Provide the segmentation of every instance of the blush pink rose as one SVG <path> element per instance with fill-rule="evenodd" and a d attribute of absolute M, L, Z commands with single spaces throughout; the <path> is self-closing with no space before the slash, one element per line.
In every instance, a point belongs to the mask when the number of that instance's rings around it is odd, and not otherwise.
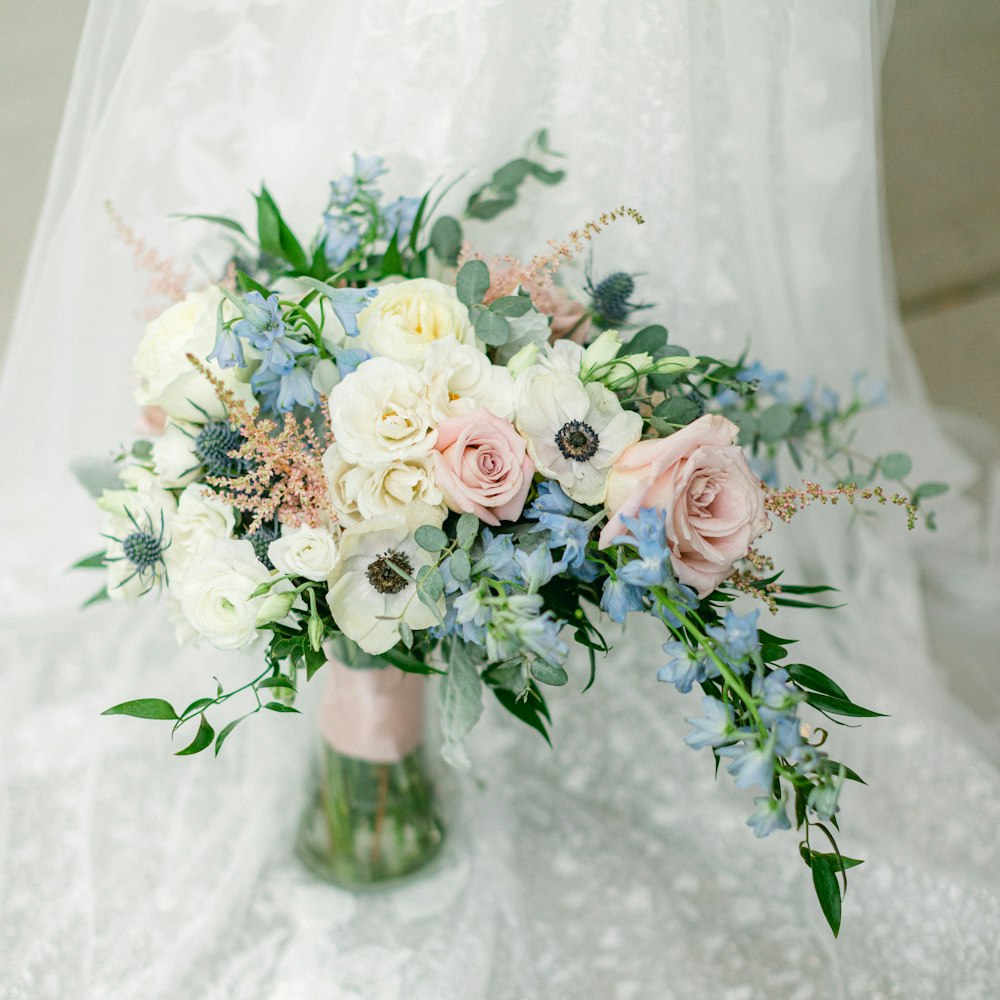
<path fill-rule="evenodd" d="M 751 472 L 742 449 L 735 445 L 739 427 L 720 415 L 705 415 L 666 438 L 650 439 L 633 444 L 622 453 L 609 475 L 605 506 L 611 516 L 600 537 L 601 548 L 627 532 L 620 518 L 634 516 L 643 507 L 662 511 L 673 567 L 679 581 L 694 588 L 701 598 L 709 594 L 730 575 L 736 562 L 744 556 L 752 543 L 770 528 L 761 483 Z"/>
<path fill-rule="evenodd" d="M 472 513 L 488 524 L 496 526 L 502 521 L 515 521 L 520 515 L 536 469 L 526 453 L 525 441 L 508 421 L 484 409 L 478 409 L 446 420 L 439 425 L 434 455 L 436 483 L 451 511 Z"/>

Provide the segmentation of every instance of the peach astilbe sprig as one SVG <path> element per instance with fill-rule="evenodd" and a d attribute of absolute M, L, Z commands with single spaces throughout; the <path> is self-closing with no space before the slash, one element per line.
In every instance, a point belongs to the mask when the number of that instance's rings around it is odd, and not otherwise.
<path fill-rule="evenodd" d="M 644 224 L 644 219 L 638 211 L 623 205 L 601 214 L 596 220 L 588 221 L 581 229 L 573 230 L 564 241 L 551 240 L 547 242 L 553 251 L 548 254 L 536 255 L 527 266 L 511 256 L 498 259 L 507 265 L 504 281 L 508 283 L 513 282 L 512 288 L 518 284 L 546 287 L 563 262 L 570 260 L 583 251 L 588 242 L 614 222 L 624 218 L 630 218 L 638 225 Z M 459 261 L 460 265 L 472 259 L 482 259 L 468 246 L 464 246 Z"/>
<path fill-rule="evenodd" d="M 769 492 L 765 498 L 765 508 L 784 522 L 789 522 L 796 513 L 816 502 L 835 505 L 842 499 L 852 506 L 858 500 L 868 501 L 873 500 L 882 506 L 890 504 L 902 507 L 906 510 L 908 529 L 914 529 L 918 512 L 916 505 L 907 497 L 898 493 L 888 495 L 881 486 L 867 487 L 863 489 L 852 483 L 840 485 L 831 489 L 826 489 L 814 482 L 803 480 L 804 488 L 800 489 L 788 487 L 783 490 Z"/>
<path fill-rule="evenodd" d="M 189 272 L 178 270 L 170 259 L 162 256 L 145 242 L 114 208 L 108 200 L 105 207 L 118 236 L 126 247 L 132 251 L 136 266 L 151 275 L 149 290 L 150 294 L 164 297 L 172 303 L 181 301 L 187 293 L 190 277 Z"/>
<path fill-rule="evenodd" d="M 315 528 L 336 520 L 322 463 L 323 453 L 331 442 L 328 431 L 321 437 L 310 418 L 299 421 L 293 414 L 284 414 L 282 422 L 255 414 L 200 360 L 188 353 L 187 358 L 211 383 L 230 420 L 245 441 L 228 456 L 240 461 L 246 472 L 236 477 L 206 476 L 206 482 L 217 489 L 224 502 L 251 517 L 247 530 L 249 534 L 274 519 L 295 527 L 305 524 Z"/>

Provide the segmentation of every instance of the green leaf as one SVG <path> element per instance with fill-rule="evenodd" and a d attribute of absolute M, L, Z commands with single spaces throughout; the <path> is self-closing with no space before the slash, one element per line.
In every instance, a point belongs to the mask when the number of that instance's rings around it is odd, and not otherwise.
<path fill-rule="evenodd" d="M 419 234 L 423 225 L 424 217 L 431 191 L 429 189 L 424 195 L 419 204 L 418 209 L 415 215 L 409 238 L 408 244 L 411 251 L 416 252 Z"/>
<path fill-rule="evenodd" d="M 106 555 L 106 551 L 100 551 L 85 557 L 72 564 L 71 569 L 91 569 L 104 568 L 105 564 L 104 560 Z"/>
<path fill-rule="evenodd" d="M 728 408 L 724 411 L 724 415 L 739 427 L 739 444 L 747 446 L 751 445 L 757 435 L 759 426 L 757 417 L 749 412 L 732 408 Z"/>
<path fill-rule="evenodd" d="M 531 665 L 531 674 L 538 682 L 554 686 L 562 686 L 568 683 L 568 675 L 564 668 L 558 665 L 552 664 L 544 660 L 538 659 Z"/>
<path fill-rule="evenodd" d="M 779 403 L 771 406 L 758 415 L 760 438 L 769 443 L 774 443 L 783 439 L 791 428 L 795 418 L 795 414 L 791 407 Z"/>
<path fill-rule="evenodd" d="M 192 755 L 201 752 L 207 748 L 213 741 L 215 734 L 214 730 L 202 713 L 198 730 L 193 740 L 188 746 L 181 750 L 177 751 L 175 755 Z"/>
<path fill-rule="evenodd" d="M 254 279 L 243 271 L 237 270 L 236 275 L 238 290 L 243 293 L 251 291 L 256 291 L 266 298 L 270 296 L 271 292 L 267 287 Z"/>
<path fill-rule="evenodd" d="M 383 277 L 398 275 L 404 275 L 405 271 L 402 257 L 397 244 L 398 235 L 398 231 L 395 231 L 389 243 L 386 251 L 382 258 L 381 265 L 381 272 Z"/>
<path fill-rule="evenodd" d="M 843 764 L 831 758 L 827 758 L 824 762 L 825 767 L 830 769 L 832 773 L 837 774 L 842 768 L 845 779 L 850 780 L 866 785 L 868 784 L 855 771 Z"/>
<path fill-rule="evenodd" d="M 882 460 L 881 465 L 882 473 L 888 478 L 892 480 L 900 480 L 906 477 L 910 472 L 912 468 L 912 462 L 910 458 L 907 454 L 900 452 L 894 452 L 886 455 Z"/>
<path fill-rule="evenodd" d="M 480 523 L 478 518 L 472 513 L 463 513 L 459 518 L 456 527 L 456 539 L 459 546 L 463 550 L 468 551 L 474 543 L 480 531 Z"/>
<path fill-rule="evenodd" d="M 466 209 L 466 215 L 471 218 L 487 221 L 494 218 L 511 207 L 516 203 L 516 195 L 509 192 L 504 192 L 491 199 L 481 200 L 478 195 L 473 195 L 470 199 Z"/>
<path fill-rule="evenodd" d="M 187 706 L 180 714 L 180 718 L 185 720 L 189 717 L 192 717 L 215 703 L 215 699 L 211 698 L 199 698 Z"/>
<path fill-rule="evenodd" d="M 828 714 L 852 717 L 886 717 L 884 713 L 877 712 L 857 705 L 845 698 L 833 697 L 808 691 L 806 700 L 812 706 Z"/>
<path fill-rule="evenodd" d="M 482 697 L 482 685 L 477 662 L 465 644 L 453 640 L 450 648 L 448 671 L 441 679 L 439 695 L 441 726 L 444 742 L 441 753 L 455 767 L 468 767 L 469 763 L 462 741 L 478 720 L 483 710 Z"/>
<path fill-rule="evenodd" d="M 262 184 L 261 193 L 254 197 L 257 203 L 259 240 L 262 250 L 271 255 L 286 260 L 295 271 L 305 272 L 309 271 L 309 261 L 300 244 L 283 219 L 277 206 L 267 189 Z"/>
<path fill-rule="evenodd" d="M 175 711 L 169 703 L 162 699 L 151 698 L 128 701 L 108 709 L 100 714 L 105 715 L 125 715 L 138 718 L 161 720 L 176 720 L 178 717 Z"/>
<path fill-rule="evenodd" d="M 425 675 L 443 674 L 443 671 L 426 663 L 412 655 L 394 648 L 380 654 L 380 658 L 401 670 L 407 672 Z"/>
<path fill-rule="evenodd" d="M 407 649 L 411 649 L 414 642 L 414 635 L 411 627 L 404 621 L 399 621 L 398 628 L 401 641 Z"/>
<path fill-rule="evenodd" d="M 217 734 L 215 741 L 214 754 L 217 758 L 223 744 L 231 732 L 235 729 L 237 725 L 251 714 L 255 714 L 252 712 L 231 721 Z"/>
<path fill-rule="evenodd" d="M 296 688 L 293 682 L 286 676 L 280 674 L 267 678 L 257 684 L 257 689 L 271 689 L 276 688 L 287 689 L 295 692 Z"/>
<path fill-rule="evenodd" d="M 672 425 L 679 426 L 684 426 L 690 423 L 700 415 L 700 409 L 694 401 L 679 396 L 670 398 L 659 404 L 654 411 L 654 415 Z"/>
<path fill-rule="evenodd" d="M 453 266 L 457 263 L 458 255 L 461 248 L 462 238 L 462 230 L 458 221 L 451 216 L 442 216 L 436 221 L 431 230 L 430 237 L 430 245 L 436 255 L 442 263 Z"/>
<path fill-rule="evenodd" d="M 667 344 L 668 330 L 661 325 L 655 324 L 643 328 L 636 332 L 630 340 L 622 345 L 617 356 L 622 357 L 634 354 L 646 353 L 653 355 Z"/>
<path fill-rule="evenodd" d="M 830 864 L 835 873 L 856 867 L 864 863 L 864 859 L 856 859 L 841 855 L 812 851 L 804 845 L 800 845 L 800 854 L 807 865 L 811 868 L 815 858 L 819 858 Z"/>
<path fill-rule="evenodd" d="M 85 609 L 86 608 L 110 599 L 110 596 L 107 587 L 103 587 L 84 602 L 81 607 Z"/>
<path fill-rule="evenodd" d="M 527 313 L 532 307 L 531 297 L 524 295 L 510 295 L 496 299 L 489 307 L 490 311 L 507 318 L 519 318 Z"/>
<path fill-rule="evenodd" d="M 547 744 L 552 745 L 546 726 L 548 715 L 544 701 L 536 686 L 532 683 L 529 687 L 529 694 L 527 698 L 523 698 L 507 689 L 500 687 L 490 687 L 496 698 L 505 709 L 517 718 L 541 734 Z"/>
<path fill-rule="evenodd" d="M 437 566 L 426 565 L 421 567 L 416 576 L 416 588 L 418 598 L 428 607 L 436 611 L 438 603 L 444 592 L 444 580 Z"/>
<path fill-rule="evenodd" d="M 911 501 L 916 504 L 926 499 L 929 499 L 946 493 L 951 489 L 948 484 L 941 482 L 927 482 L 918 486 L 911 497 Z"/>
<path fill-rule="evenodd" d="M 430 553 L 438 552 L 447 547 L 449 540 L 444 531 L 432 525 L 426 524 L 418 527 L 414 534 L 414 539 L 419 546 Z"/>
<path fill-rule="evenodd" d="M 511 330 L 508 320 L 502 316 L 487 309 L 481 309 L 475 317 L 474 324 L 476 335 L 484 344 L 495 347 L 505 345 L 510 338 Z"/>
<path fill-rule="evenodd" d="M 455 580 L 461 583 L 467 582 L 471 577 L 471 560 L 467 552 L 463 549 L 459 549 L 451 555 L 449 566 L 450 566 L 451 573 Z"/>
<path fill-rule="evenodd" d="M 132 457 L 138 461 L 144 463 L 148 462 L 152 459 L 153 445 L 150 441 L 140 439 L 133 442 L 131 449 Z"/>
<path fill-rule="evenodd" d="M 249 239 L 249 238 L 242 225 L 238 222 L 230 218 L 216 215 L 206 214 L 173 213 L 171 217 L 180 219 L 184 221 L 199 220 L 222 226 L 237 232 Z"/>
<path fill-rule="evenodd" d="M 790 678 L 802 687 L 846 701 L 850 700 L 844 691 L 833 681 L 820 671 L 805 664 L 793 663 L 785 666 Z"/>
<path fill-rule="evenodd" d="M 280 713 L 289 713 L 300 714 L 299 710 L 290 705 L 285 704 L 281 702 L 273 701 L 265 704 L 263 707 L 269 710 Z"/>
<path fill-rule="evenodd" d="M 823 855 L 814 854 L 811 866 L 814 887 L 822 910 L 835 937 L 838 937 L 841 921 L 841 902 L 840 886 L 836 874 L 836 870 Z"/>
<path fill-rule="evenodd" d="M 456 278 L 456 293 L 461 302 L 468 307 L 481 302 L 490 285 L 490 276 L 488 266 L 482 260 L 472 260 L 465 263 L 459 271 Z"/>

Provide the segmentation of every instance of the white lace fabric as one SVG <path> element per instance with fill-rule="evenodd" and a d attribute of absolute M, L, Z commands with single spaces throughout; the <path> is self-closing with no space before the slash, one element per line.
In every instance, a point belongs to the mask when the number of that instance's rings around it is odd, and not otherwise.
<path fill-rule="evenodd" d="M 903 348 L 883 261 L 876 152 L 877 40 L 867 3 L 549 2 L 334 4 L 157 0 L 134 6 L 94 0 L 0 393 L 5 481 L 0 742 L 0 992 L 4 1000 L 208 998 L 259 1000 L 526 1000 L 533 998 L 865 1000 L 989 1000 L 1000 982 L 999 751 L 990 689 L 972 707 L 954 700 L 930 655 L 919 569 L 897 511 L 853 523 L 845 511 L 812 511 L 766 540 L 790 579 L 833 582 L 850 604 L 840 612 L 783 612 L 771 631 L 802 638 L 800 658 L 832 673 L 855 699 L 893 716 L 831 733 L 831 752 L 867 778 L 844 793 L 842 850 L 868 862 L 851 873 L 840 941 L 830 938 L 790 832 L 757 842 L 743 823 L 753 803 L 680 741 L 698 702 L 654 681 L 663 637 L 652 623 L 630 624 L 586 695 L 584 663 L 552 698 L 555 749 L 492 706 L 470 744 L 474 776 L 443 774 L 450 810 L 448 847 L 435 870 L 404 889 L 355 896 L 314 881 L 291 854 L 315 734 L 312 717 L 256 717 L 235 732 L 219 757 L 173 758 L 165 723 L 99 717 L 101 709 L 128 698 L 155 694 L 183 704 L 252 668 L 252 658 L 176 648 L 161 606 L 74 608 L 92 581 L 62 572 L 72 559 L 98 547 L 96 512 L 65 470 L 70 459 L 115 446 L 135 420 L 128 373 L 149 277 L 133 270 L 103 213 L 106 198 L 146 240 L 201 274 L 210 272 L 201 224 L 168 222 L 169 211 L 207 211 L 252 218 L 248 191 L 264 179 L 295 226 L 307 225 L 354 150 L 386 156 L 392 196 L 471 168 L 470 183 L 515 154 L 532 130 L 547 125 L 570 173 L 559 188 L 524 190 L 524 203 L 495 225 L 468 227 L 482 251 L 530 255 L 611 206 L 633 204 L 648 220 L 640 230 L 620 222 L 594 245 L 595 269 L 644 271 L 641 288 L 679 343 L 703 352 L 736 354 L 748 339 L 764 362 L 844 387 L 855 369 L 893 376 L 898 404 L 867 421 L 874 448 L 890 443 L 912 451 L 922 477 L 968 482 L 973 466 L 944 445 Z M 929 553 L 939 591 L 995 595 L 973 508 L 952 503 Z"/>

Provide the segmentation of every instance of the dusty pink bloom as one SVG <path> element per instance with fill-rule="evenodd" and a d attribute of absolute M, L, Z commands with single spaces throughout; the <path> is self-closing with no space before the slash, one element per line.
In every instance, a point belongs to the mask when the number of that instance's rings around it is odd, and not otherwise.
<path fill-rule="evenodd" d="M 160 436 L 164 433 L 167 416 L 166 411 L 157 406 L 144 406 L 134 426 L 134 432 L 139 435 L 152 436 Z"/>
<path fill-rule="evenodd" d="M 496 526 L 502 521 L 515 521 L 520 515 L 534 475 L 534 465 L 527 456 L 525 442 L 510 423 L 483 408 L 445 420 L 439 426 L 434 455 L 436 484 L 444 495 L 447 504 L 452 511 L 473 513 L 485 523 Z"/>
<path fill-rule="evenodd" d="M 137 267 L 151 274 L 149 295 L 162 296 L 172 302 L 179 302 L 185 297 L 190 278 L 188 271 L 178 271 L 170 259 L 162 256 L 139 236 L 112 207 L 111 202 L 106 202 L 105 207 L 120 239 L 133 253 Z M 163 310 L 150 308 L 154 316 Z"/>
<path fill-rule="evenodd" d="M 762 484 L 751 472 L 742 449 L 735 445 L 739 427 L 717 413 L 704 416 L 668 437 L 640 441 L 624 450 L 609 475 L 605 504 L 611 516 L 599 539 L 603 548 L 626 532 L 620 518 L 634 516 L 642 508 L 653 508 L 663 513 L 672 563 L 678 580 L 694 588 L 700 597 L 706 596 L 732 574 L 735 563 L 746 555 L 752 542 L 771 527 L 765 508 Z"/>

